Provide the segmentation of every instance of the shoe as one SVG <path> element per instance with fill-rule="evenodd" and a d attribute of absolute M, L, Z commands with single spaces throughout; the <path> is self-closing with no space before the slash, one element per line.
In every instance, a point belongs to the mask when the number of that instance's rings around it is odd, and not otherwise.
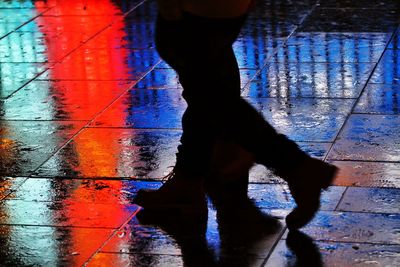
<path fill-rule="evenodd" d="M 204 189 L 203 180 L 201 177 L 188 177 L 181 171 L 175 168 L 171 174 L 166 177 L 166 181 L 159 189 L 155 190 L 143 189 L 138 191 L 137 195 L 135 198 L 134 203 L 140 206 L 146 210 L 146 213 L 153 213 L 153 215 L 161 217 L 166 216 L 172 217 L 179 216 L 189 216 L 200 219 L 207 215 L 208 210 L 207 207 L 207 203 Z"/>
<path fill-rule="evenodd" d="M 293 211 L 286 217 L 286 223 L 289 229 L 298 229 L 304 226 L 311 221 L 320 206 L 320 199 L 321 191 L 331 185 L 336 175 L 338 168 L 332 165 L 317 159 L 309 158 L 301 165 L 284 177 L 283 177 L 288 183 L 290 191 L 297 205 Z"/>
<path fill-rule="evenodd" d="M 292 251 L 296 258 L 295 265 L 300 267 L 304 266 L 311 267 L 322 267 L 324 266 L 322 258 L 320 251 L 318 247 L 310 237 L 299 231 L 295 230 L 293 231 L 289 231 L 288 236 L 287 234 L 286 244 L 290 251 Z"/>

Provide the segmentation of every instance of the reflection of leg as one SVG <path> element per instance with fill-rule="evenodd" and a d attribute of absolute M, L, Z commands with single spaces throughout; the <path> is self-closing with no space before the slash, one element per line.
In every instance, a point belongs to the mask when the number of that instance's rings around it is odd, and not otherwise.
<path fill-rule="evenodd" d="M 211 197 L 217 212 L 218 229 L 221 243 L 220 248 L 219 266 L 254 266 L 255 254 L 264 253 L 265 245 L 276 239 L 282 229 L 278 220 L 263 213 L 255 205 L 249 198 L 238 201 L 234 199 L 224 199 L 230 202 L 221 202 L 221 198 L 217 194 L 217 198 Z"/>
<path fill-rule="evenodd" d="M 289 249 L 295 254 L 296 258 L 296 266 L 300 266 L 299 267 L 303 266 L 322 267 L 323 265 L 320 252 L 318 247 L 314 243 L 312 239 L 304 233 L 297 231 L 289 231 L 287 238 L 286 243 Z"/>
<path fill-rule="evenodd" d="M 203 217 L 202 220 L 194 220 L 193 218 L 185 216 L 179 217 L 170 217 L 166 216 L 162 217 L 155 213 L 149 212 L 144 209 L 136 216 L 141 224 L 152 225 L 158 227 L 175 240 L 181 250 L 184 266 L 192 267 L 209 266 L 211 267 L 216 266 L 215 261 L 215 257 L 214 255 L 208 246 L 206 238 L 207 222 L 207 216 Z"/>

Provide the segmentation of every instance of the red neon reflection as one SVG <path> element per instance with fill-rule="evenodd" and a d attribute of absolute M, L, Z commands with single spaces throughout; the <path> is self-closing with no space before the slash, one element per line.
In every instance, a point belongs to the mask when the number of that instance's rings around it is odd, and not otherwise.
<path fill-rule="evenodd" d="M 48 0 L 47 7 L 40 3 L 36 4 L 38 11 L 43 11 L 49 6 L 56 6 L 45 16 L 38 17 L 38 22 L 43 33 L 52 33 L 47 36 L 57 36 L 57 38 L 46 39 L 47 53 L 49 62 L 54 62 L 62 58 L 69 52 L 75 49 L 69 56 L 51 70 L 49 78 L 54 80 L 63 79 L 77 80 L 76 82 L 66 81 L 57 81 L 53 83 L 52 90 L 62 90 L 62 95 L 58 108 L 64 108 L 63 112 L 67 114 L 70 120 L 78 120 L 84 118 L 92 118 L 99 110 L 99 106 L 105 106 L 111 103 L 122 89 L 117 87 L 115 82 L 90 82 L 86 80 L 106 80 L 111 81 L 128 79 L 128 68 L 124 61 L 128 56 L 129 50 L 122 48 L 114 49 L 124 37 L 124 21 L 118 8 L 108 0 L 74 0 L 64 1 Z M 98 190 L 90 191 L 91 197 L 82 186 L 78 186 L 71 194 L 71 198 L 65 200 L 66 215 L 71 218 L 78 218 L 83 221 L 89 218 L 99 218 L 93 223 L 98 227 L 118 227 L 128 214 L 124 207 L 118 203 L 107 205 L 82 204 L 91 198 L 97 199 Z M 74 147 L 80 171 L 83 176 L 92 176 L 93 165 L 97 162 L 103 162 L 95 172 L 101 175 L 118 168 L 118 156 L 121 152 L 119 147 L 110 145 L 111 141 L 101 136 L 91 139 L 85 139 L 75 138 Z M 71 228 L 71 243 L 76 251 L 97 249 L 92 245 L 105 240 L 97 240 L 105 237 L 92 236 L 90 241 L 80 235 Z M 104 185 L 110 188 L 109 192 L 120 192 L 121 183 L 104 181 Z M 122 106 L 111 120 L 116 121 L 125 119 Z M 81 46 L 82 42 L 94 35 L 113 21 L 111 26 Z M 109 196 L 117 202 L 119 196 Z M 103 131 L 98 131 L 98 135 L 102 135 Z M 104 161 L 104 155 L 110 156 Z M 100 149 L 103 153 L 97 153 Z"/>

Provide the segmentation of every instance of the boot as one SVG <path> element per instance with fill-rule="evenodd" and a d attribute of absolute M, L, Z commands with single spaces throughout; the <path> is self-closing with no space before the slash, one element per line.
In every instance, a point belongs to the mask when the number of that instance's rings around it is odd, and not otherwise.
<path fill-rule="evenodd" d="M 176 168 L 175 168 L 173 172 L 168 176 L 166 182 L 157 190 L 143 189 L 138 192 L 134 202 L 145 209 L 147 213 L 151 213 L 156 214 L 161 217 L 166 215 L 171 217 L 180 216 L 188 216 L 200 219 L 207 215 L 207 204 L 203 182 L 205 180 L 201 177 L 189 177 L 182 171 Z"/>
<path fill-rule="evenodd" d="M 286 217 L 286 223 L 289 229 L 294 230 L 302 227 L 311 221 L 320 206 L 320 199 L 321 191 L 328 188 L 333 181 L 338 170 L 337 167 L 314 158 L 307 158 L 301 165 L 282 177 L 288 182 L 290 191 L 297 205 L 293 211 Z"/>

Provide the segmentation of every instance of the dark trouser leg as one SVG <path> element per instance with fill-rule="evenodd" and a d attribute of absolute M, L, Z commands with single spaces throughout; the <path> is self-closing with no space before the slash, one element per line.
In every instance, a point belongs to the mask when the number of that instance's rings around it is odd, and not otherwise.
<path fill-rule="evenodd" d="M 174 68 L 179 75 L 184 90 L 183 95 L 189 105 L 182 119 L 183 132 L 177 160 L 177 165 L 191 172 L 197 173 L 206 172 L 209 165 L 214 141 L 218 138 L 229 139 L 239 144 L 255 155 L 257 162 L 275 170 L 278 174 L 283 175 L 308 156 L 298 148 L 296 144 L 276 132 L 253 107 L 240 97 L 240 78 L 237 63 L 232 49 L 232 45 L 238 34 L 244 18 L 218 20 L 200 18 L 186 14 L 182 21 L 170 23 L 160 19 L 157 26 L 157 48 L 162 58 Z"/>

